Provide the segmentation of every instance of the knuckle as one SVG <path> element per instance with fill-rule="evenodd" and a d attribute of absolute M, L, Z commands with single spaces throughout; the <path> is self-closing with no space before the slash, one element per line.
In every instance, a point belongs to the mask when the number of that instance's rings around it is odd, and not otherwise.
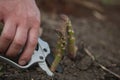
<path fill-rule="evenodd" d="M 36 46 L 37 42 L 37 40 L 38 39 L 34 38 L 30 40 L 30 44 L 32 47 Z"/>
<path fill-rule="evenodd" d="M 7 41 L 10 41 L 14 38 L 10 35 L 12 34 L 4 34 L 3 33 L 2 38 Z"/>
<path fill-rule="evenodd" d="M 36 16 L 29 16 L 28 20 L 29 20 L 30 23 L 38 25 L 40 24 L 40 17 Z"/>
<path fill-rule="evenodd" d="M 24 46 L 24 42 L 22 41 L 17 40 L 15 41 L 14 42 L 14 43 L 15 46 L 13 47 L 18 48 L 23 47 Z"/>

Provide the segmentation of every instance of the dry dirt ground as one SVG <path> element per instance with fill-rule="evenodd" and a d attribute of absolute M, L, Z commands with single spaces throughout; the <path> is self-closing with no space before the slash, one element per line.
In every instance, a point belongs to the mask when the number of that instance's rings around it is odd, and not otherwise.
<path fill-rule="evenodd" d="M 107 18 L 103 21 L 97 19 L 93 16 L 89 16 L 85 17 L 83 13 L 83 17 L 76 17 L 70 16 L 70 18 L 72 21 L 73 27 L 75 31 L 76 40 L 76 44 L 78 47 L 77 56 L 75 61 L 71 61 L 67 56 L 63 58 L 61 64 L 64 70 L 63 73 L 55 73 L 55 80 L 120 80 L 120 79 L 106 71 L 99 67 L 97 64 L 93 63 L 93 62 L 89 56 L 83 52 L 82 51 L 81 46 L 81 42 L 84 42 L 90 52 L 95 56 L 99 63 L 103 65 L 109 69 L 110 70 L 119 75 L 120 75 L 120 16 L 120 12 L 113 9 L 108 9 L 105 14 Z M 45 74 L 37 65 L 35 65 L 24 71 L 18 70 L 14 68 L 9 65 L 4 63 L 0 63 L 1 64 L 0 69 L 0 80 L 53 80 Z M 41 13 L 42 17 L 42 25 L 41 23 L 43 30 L 42 39 L 43 39 L 48 42 L 53 53 L 54 51 L 56 38 L 54 37 L 56 36 L 54 30 L 56 27 L 58 23 L 56 17 L 58 16 L 51 17 L 51 15 L 43 13 Z M 113 10 L 113 14 L 112 12 Z"/>

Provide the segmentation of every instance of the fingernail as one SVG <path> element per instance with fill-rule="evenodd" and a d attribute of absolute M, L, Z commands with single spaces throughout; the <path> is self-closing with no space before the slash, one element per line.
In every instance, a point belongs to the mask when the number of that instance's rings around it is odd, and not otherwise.
<path fill-rule="evenodd" d="M 25 65 L 26 63 L 26 61 L 22 60 L 20 61 L 19 62 L 20 65 Z"/>

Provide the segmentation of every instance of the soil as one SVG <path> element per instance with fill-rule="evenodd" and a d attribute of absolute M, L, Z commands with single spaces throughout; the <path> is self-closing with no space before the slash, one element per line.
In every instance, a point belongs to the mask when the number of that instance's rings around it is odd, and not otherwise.
<path fill-rule="evenodd" d="M 76 44 L 78 47 L 77 56 L 75 61 L 70 60 L 69 57 L 65 56 L 61 62 L 61 66 L 62 66 L 64 70 L 63 73 L 55 73 L 55 80 L 120 80 L 120 79 L 106 71 L 105 71 L 100 67 L 92 61 L 92 60 L 87 54 L 82 51 L 81 44 L 84 43 L 87 47 L 90 52 L 95 56 L 99 63 L 103 65 L 109 69 L 110 70 L 119 75 L 120 75 L 120 30 L 120 15 L 119 17 L 120 12 L 118 8 L 109 8 L 107 7 L 104 14 L 106 17 L 106 19 L 104 20 L 100 20 L 93 16 L 89 15 L 89 13 L 85 12 L 87 14 L 82 14 L 78 17 L 71 15 L 69 15 L 70 18 L 72 22 L 74 30 L 75 30 Z M 52 78 L 46 75 L 46 73 L 41 70 L 38 66 L 37 64 L 24 71 L 16 69 L 13 67 L 5 63 L 2 63 L 1 61 L 0 70 L 0 80 L 52 80 Z M 58 15 L 52 14 L 53 15 L 43 12 L 41 13 L 42 17 L 42 23 L 41 25 L 43 29 L 42 39 L 48 42 L 50 46 L 51 50 L 51 52 L 54 52 L 56 39 L 54 30 L 59 23 L 58 23 L 57 19 Z M 87 16 L 85 15 L 88 14 Z"/>

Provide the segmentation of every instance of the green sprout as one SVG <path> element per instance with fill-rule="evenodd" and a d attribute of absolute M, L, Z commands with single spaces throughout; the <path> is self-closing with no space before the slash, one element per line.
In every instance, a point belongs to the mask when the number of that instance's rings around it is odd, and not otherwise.
<path fill-rule="evenodd" d="M 76 55 L 77 48 L 75 44 L 75 40 L 74 31 L 72 27 L 72 25 L 70 19 L 65 15 L 61 15 L 62 22 L 60 27 L 58 28 L 60 29 L 56 29 L 56 32 L 58 37 L 55 52 L 54 50 L 55 54 L 55 58 L 51 66 L 51 71 L 55 72 L 56 69 L 58 65 L 64 56 L 65 55 L 65 51 L 71 59 L 75 59 Z"/>
<path fill-rule="evenodd" d="M 66 22 L 63 21 L 61 22 L 62 26 L 58 27 L 60 28 L 55 30 L 58 37 L 55 51 L 55 59 L 52 64 L 51 67 L 51 71 L 53 71 L 53 73 L 56 69 L 58 65 L 62 59 L 63 56 L 65 52 L 66 46 Z"/>

